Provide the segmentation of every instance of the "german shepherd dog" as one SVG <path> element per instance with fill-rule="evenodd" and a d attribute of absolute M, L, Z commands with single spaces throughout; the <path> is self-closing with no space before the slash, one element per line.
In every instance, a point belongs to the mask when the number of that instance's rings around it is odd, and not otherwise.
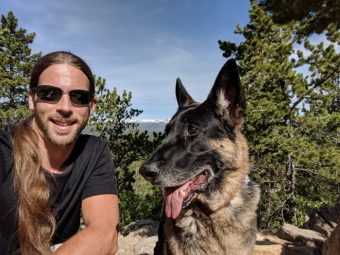
<path fill-rule="evenodd" d="M 139 171 L 144 177 L 154 185 L 164 188 L 164 210 L 154 254 L 173 255 L 220 255 L 224 254 L 245 255 L 251 254 L 256 240 L 256 211 L 260 196 L 260 191 L 257 185 L 251 182 L 248 177 L 249 170 L 247 141 L 240 131 L 243 119 L 241 113 L 245 111 L 246 105 L 241 87 L 237 64 L 232 58 L 222 68 L 206 100 L 200 104 L 194 101 L 178 78 L 176 82 L 176 96 L 178 104 L 178 110 L 166 126 L 165 131 L 167 135 L 160 147 L 144 162 Z"/>

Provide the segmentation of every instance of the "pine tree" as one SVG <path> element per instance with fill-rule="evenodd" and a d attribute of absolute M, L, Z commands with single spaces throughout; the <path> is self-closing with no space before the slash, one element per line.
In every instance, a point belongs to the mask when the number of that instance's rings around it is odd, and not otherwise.
<path fill-rule="evenodd" d="M 28 114 L 27 103 L 27 92 L 30 74 L 36 60 L 39 56 L 38 54 L 32 55 L 29 46 L 33 41 L 36 33 L 27 34 L 25 29 L 21 28 L 18 28 L 18 21 L 13 12 L 9 12 L 7 16 L 1 15 L 0 40 L 0 120 L 0 127 L 15 123 Z"/>
<path fill-rule="evenodd" d="M 96 80 L 96 91 L 97 105 L 95 114 L 90 118 L 90 124 L 92 131 L 100 136 L 107 141 L 113 156 L 113 161 L 118 173 L 118 187 L 120 196 L 121 220 L 121 224 L 125 225 L 134 220 L 142 219 L 138 217 L 144 217 L 156 219 L 159 215 L 156 212 L 161 212 L 161 193 L 157 190 L 152 188 L 153 201 L 150 201 L 150 194 L 146 195 L 137 194 L 134 187 L 137 185 L 142 185 L 147 182 L 144 180 L 136 181 L 136 169 L 133 165 L 137 166 L 160 144 L 164 137 L 163 133 L 153 133 L 153 137 L 146 131 L 142 132 L 138 130 L 138 125 L 130 120 L 141 114 L 143 110 L 133 109 L 131 104 L 132 94 L 124 90 L 120 96 L 115 87 L 111 90 L 105 87 L 106 81 L 99 76 Z"/>
<path fill-rule="evenodd" d="M 286 24 L 292 21 L 298 21 L 297 34 L 301 37 L 308 36 L 314 33 L 320 34 L 326 31 L 340 28 L 340 0 L 311 0 L 307 1 L 303 0 L 258 0 L 258 1 L 265 11 L 273 17 L 273 20 L 279 24 Z"/>
<path fill-rule="evenodd" d="M 144 158 L 151 153 L 163 138 L 162 134 L 156 133 L 153 134 L 153 139 L 150 138 L 148 132 L 140 132 L 138 128 L 138 124 L 130 120 L 141 114 L 142 110 L 132 108 L 132 93 L 124 90 L 120 96 L 115 87 L 110 91 L 106 86 L 106 80 L 100 77 L 96 78 L 96 93 L 97 103 L 95 115 L 90 120 L 90 126 L 93 132 L 106 139 L 113 154 L 113 160 L 116 167 L 124 167 L 129 165 L 133 162 Z"/>
<path fill-rule="evenodd" d="M 278 25 L 274 24 L 271 17 L 264 12 L 256 3 L 252 1 L 252 8 L 250 12 L 250 23 L 243 28 L 237 27 L 235 33 L 243 35 L 245 40 L 238 45 L 227 41 L 219 43 L 225 57 L 235 56 L 239 63 L 241 70 L 241 77 L 248 103 L 248 112 L 243 130 L 249 140 L 253 176 L 262 187 L 262 196 L 259 213 L 259 228 L 276 229 L 284 221 L 301 226 L 304 222 L 304 216 L 308 208 L 336 202 L 339 191 L 340 174 L 339 145 L 339 65 L 339 55 L 332 44 L 326 48 L 322 43 L 315 47 L 306 40 L 304 45 L 311 53 L 304 58 L 302 51 L 294 51 L 298 39 L 293 35 L 297 24 Z M 310 77 L 297 72 L 297 68 L 308 64 L 310 68 Z"/>

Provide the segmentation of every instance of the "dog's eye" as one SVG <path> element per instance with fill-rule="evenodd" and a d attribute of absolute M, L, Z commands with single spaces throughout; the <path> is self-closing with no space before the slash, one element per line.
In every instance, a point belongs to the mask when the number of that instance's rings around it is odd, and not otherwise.
<path fill-rule="evenodd" d="M 198 132 L 199 131 L 198 128 L 192 125 L 188 125 L 187 130 L 188 135 L 196 135 Z"/>

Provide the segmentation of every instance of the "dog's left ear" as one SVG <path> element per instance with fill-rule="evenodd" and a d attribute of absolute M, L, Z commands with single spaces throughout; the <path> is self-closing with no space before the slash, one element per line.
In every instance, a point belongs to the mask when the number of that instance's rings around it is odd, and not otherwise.
<path fill-rule="evenodd" d="M 224 119 L 230 119 L 236 124 L 240 123 L 242 120 L 241 112 L 244 112 L 246 109 L 246 105 L 241 85 L 239 74 L 238 67 L 234 59 L 229 59 L 224 65 L 221 69 L 210 92 L 206 102 L 214 107 L 215 112 Z"/>

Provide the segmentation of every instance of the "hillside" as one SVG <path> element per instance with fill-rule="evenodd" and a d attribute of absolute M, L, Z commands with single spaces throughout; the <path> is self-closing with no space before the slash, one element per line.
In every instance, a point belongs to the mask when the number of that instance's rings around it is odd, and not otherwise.
<path fill-rule="evenodd" d="M 139 128 L 141 131 L 145 131 L 145 130 L 149 132 L 164 132 L 165 126 L 167 122 L 163 121 L 153 121 L 149 120 L 151 121 L 137 121 L 138 125 L 139 123 Z"/>
<path fill-rule="evenodd" d="M 141 131 L 148 131 L 149 133 L 156 132 L 164 132 L 165 126 L 168 123 L 165 121 L 145 120 L 135 120 L 137 121 L 133 121 L 138 124 Z M 88 126 L 86 126 L 82 133 L 85 134 L 91 134 L 90 127 Z"/>

